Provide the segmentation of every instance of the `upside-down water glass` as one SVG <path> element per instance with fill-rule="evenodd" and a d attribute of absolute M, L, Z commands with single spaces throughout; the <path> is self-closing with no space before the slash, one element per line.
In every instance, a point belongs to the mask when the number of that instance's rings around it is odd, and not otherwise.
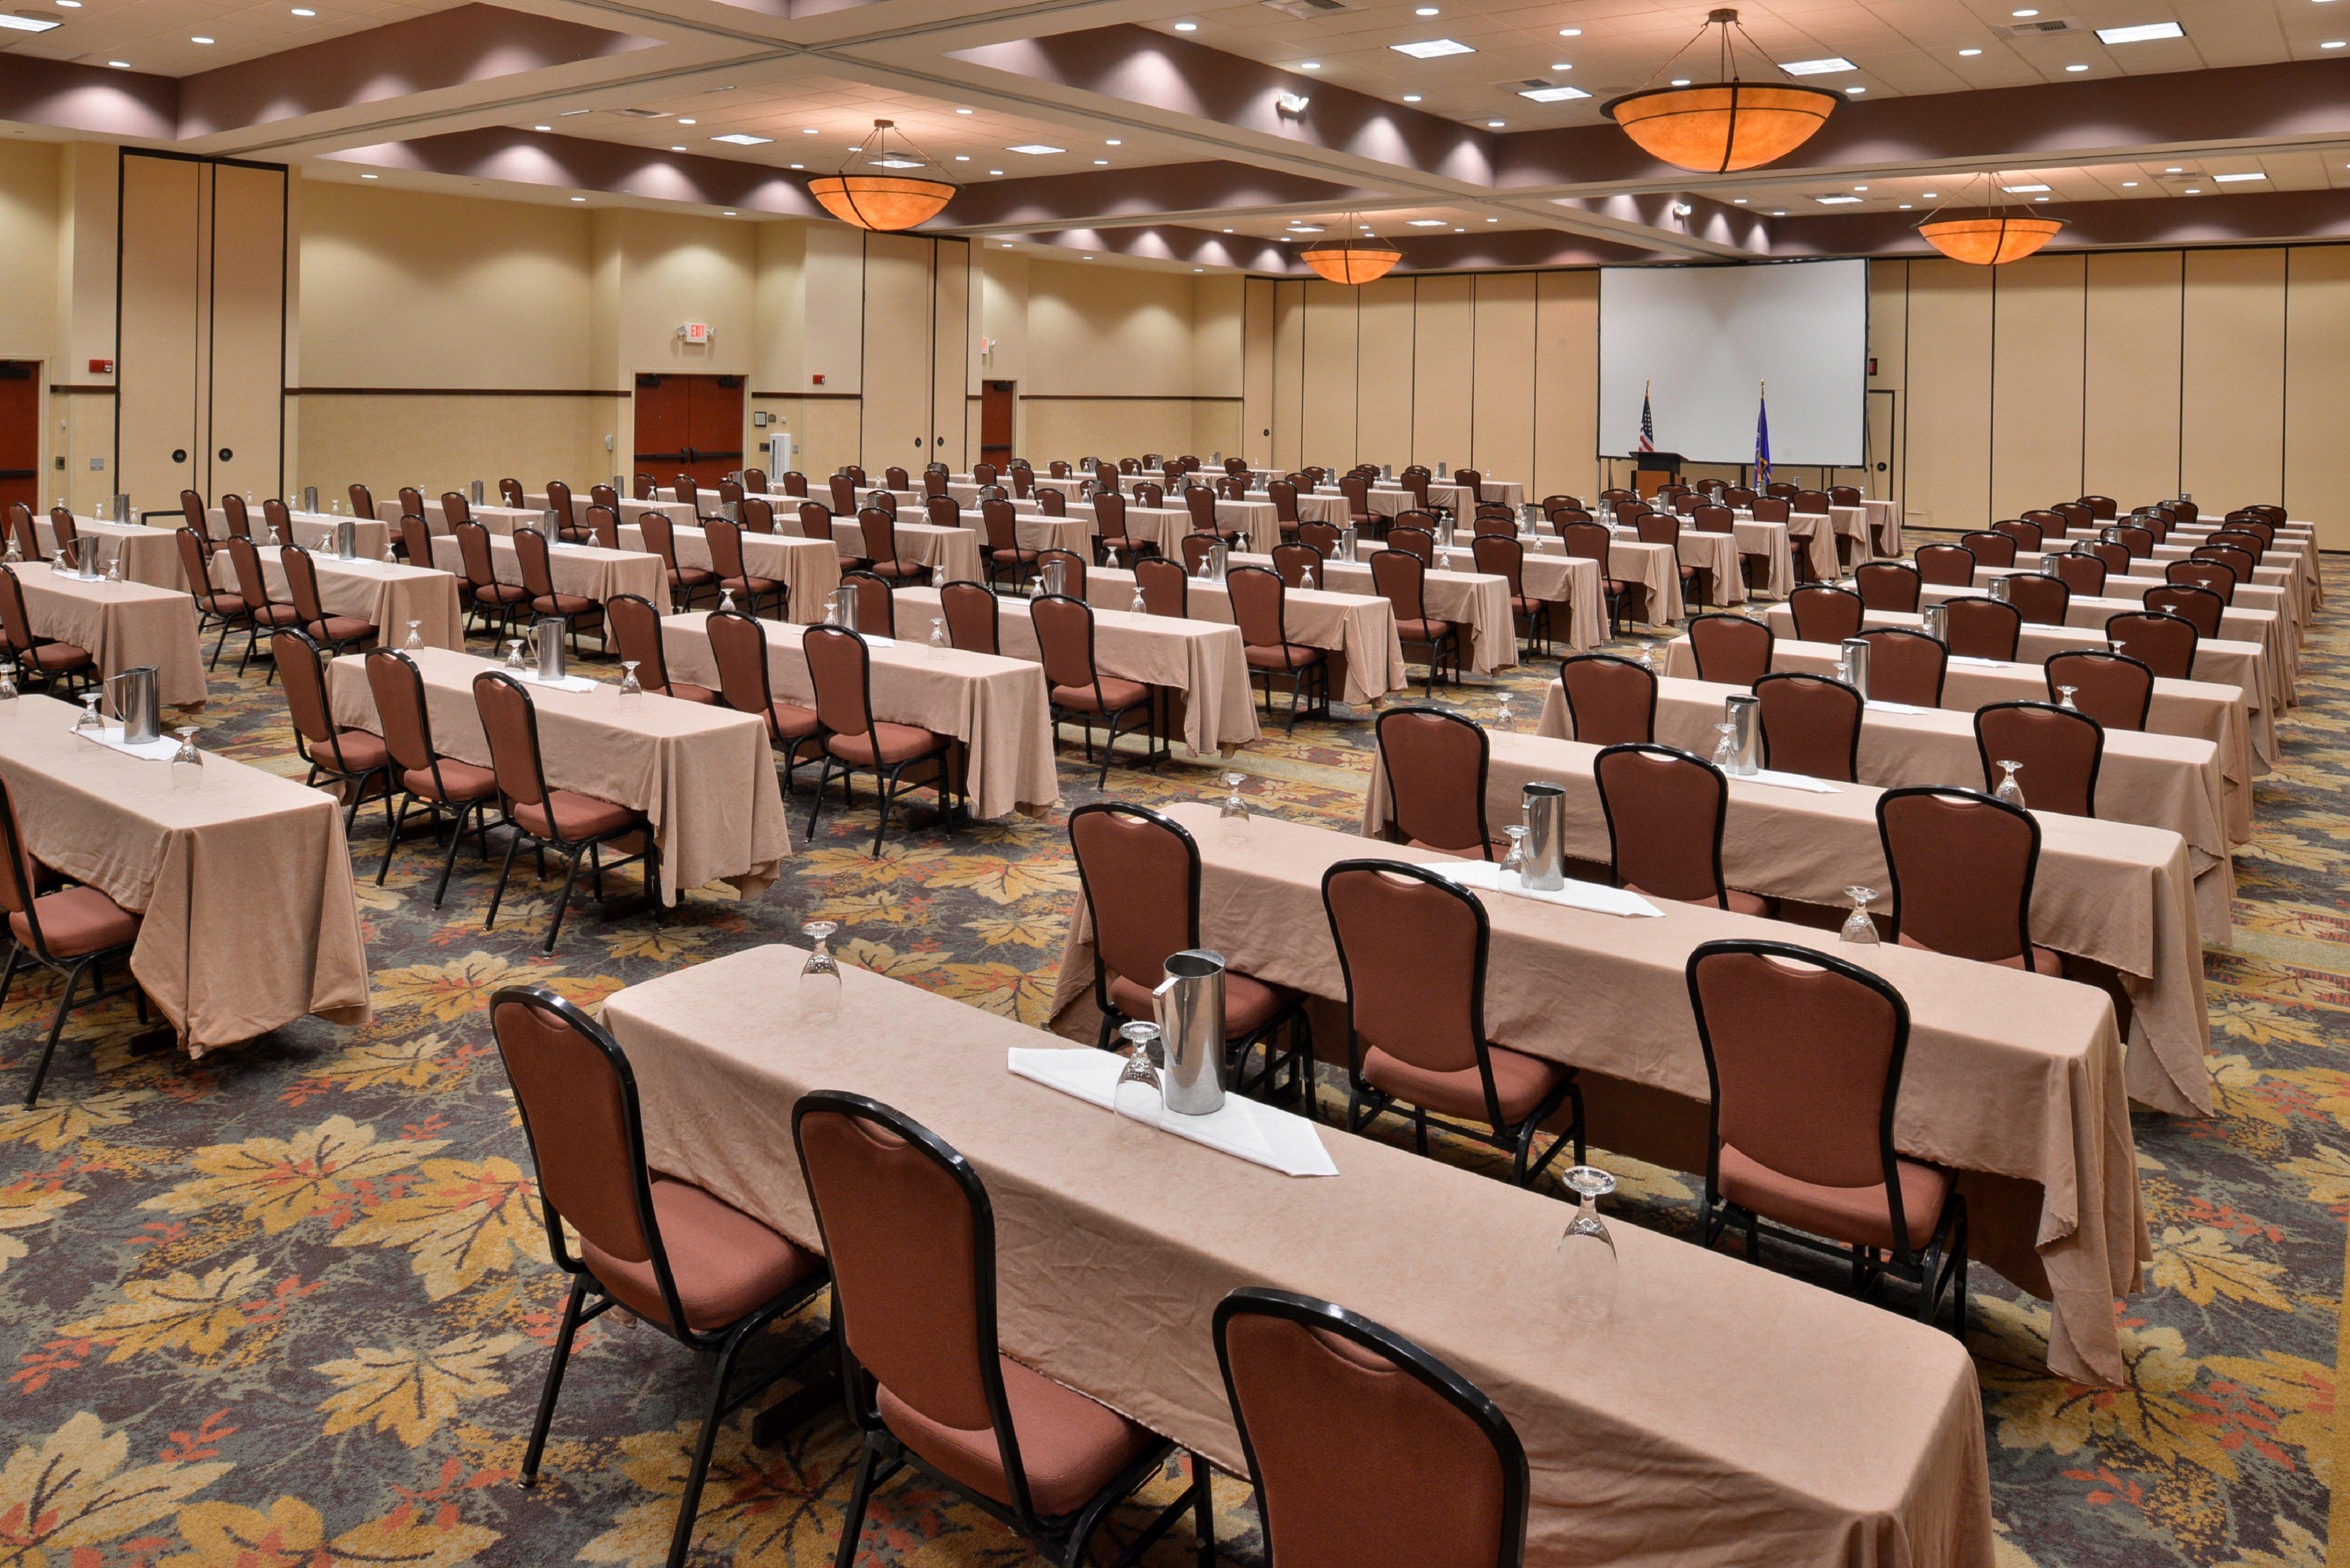
<path fill-rule="evenodd" d="M 839 929 L 837 921 L 818 920 L 806 923 L 801 929 L 814 945 L 799 976 L 800 1012 L 804 1021 L 827 1022 L 837 1016 L 843 982 L 838 962 L 828 950 L 828 940 Z"/>
<path fill-rule="evenodd" d="M 1160 1060 L 1160 1032 L 1154 1023 L 1133 1021 L 1121 1025 L 1118 1033 L 1130 1048 L 1113 1089 L 1113 1110 L 1120 1116 L 1154 1123 L 1164 1104 L 1164 1088 Z"/>
<path fill-rule="evenodd" d="M 619 684 L 619 696 L 634 696 L 643 694 L 643 689 L 636 675 L 639 660 L 623 660 L 623 677 Z"/>
<path fill-rule="evenodd" d="M 2023 764 L 2017 761 L 2001 760 L 1996 763 L 2002 774 L 1994 792 L 1994 798 L 2021 809 L 2026 806 L 2025 797 L 2016 776 Z"/>
<path fill-rule="evenodd" d="M 1879 933 L 1866 908 L 1878 895 L 1876 889 L 1854 884 L 1844 890 L 1853 901 L 1854 907 L 1838 933 L 1842 941 L 1856 945 L 1875 945 L 1880 942 Z"/>
<path fill-rule="evenodd" d="M 1595 1166 L 1575 1166 L 1565 1171 L 1565 1181 L 1578 1197 L 1578 1206 L 1557 1247 L 1559 1302 L 1568 1323 L 1579 1328 L 1592 1328 L 1607 1323 L 1614 1311 L 1618 1289 L 1618 1257 L 1613 1235 L 1598 1212 L 1598 1199 L 1615 1191 L 1616 1180 L 1608 1172 Z"/>

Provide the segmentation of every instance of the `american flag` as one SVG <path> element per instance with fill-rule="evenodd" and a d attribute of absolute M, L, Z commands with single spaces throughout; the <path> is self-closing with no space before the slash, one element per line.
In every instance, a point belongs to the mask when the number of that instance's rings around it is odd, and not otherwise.
<path fill-rule="evenodd" d="M 1638 451 L 1644 453 L 1656 451 L 1653 443 L 1654 429 L 1648 387 L 1644 386 L 1644 393 Z"/>
<path fill-rule="evenodd" d="M 1772 482 L 1772 466 L 1767 420 L 1767 400 L 1766 395 L 1758 404 L 1758 421 L 1755 441 L 1754 465 L 1755 472 L 1754 483 L 1757 488 L 1765 487 Z"/>

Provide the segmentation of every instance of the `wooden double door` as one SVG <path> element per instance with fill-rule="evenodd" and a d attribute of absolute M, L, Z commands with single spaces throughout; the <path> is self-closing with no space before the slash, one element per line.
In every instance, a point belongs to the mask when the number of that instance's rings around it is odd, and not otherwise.
<path fill-rule="evenodd" d="M 0 510 L 17 501 L 41 510 L 39 461 L 41 408 L 39 374 L 41 367 L 38 361 L 0 360 Z"/>
<path fill-rule="evenodd" d="M 634 472 L 650 473 L 664 487 L 684 473 L 702 485 L 713 487 L 729 473 L 744 468 L 744 379 L 739 376 L 644 373 L 636 377 Z"/>

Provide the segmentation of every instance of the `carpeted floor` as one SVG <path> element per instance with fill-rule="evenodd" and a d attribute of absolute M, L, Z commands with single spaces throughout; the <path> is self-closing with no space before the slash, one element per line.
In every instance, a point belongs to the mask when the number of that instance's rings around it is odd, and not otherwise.
<path fill-rule="evenodd" d="M 468 856 L 442 911 L 432 909 L 429 849 L 403 848 L 379 892 L 380 817 L 357 835 L 377 1019 L 359 1032 L 308 1022 L 200 1064 L 127 1052 L 128 1007 L 90 1012 L 72 1025 L 41 1108 L 13 1107 L 47 1020 L 54 982 L 20 985 L 0 1019 L 0 1568 L 246 1568 L 661 1562 L 696 1417 L 702 1368 L 655 1332 L 602 1321 L 584 1334 L 536 1492 L 513 1483 L 565 1284 L 548 1262 L 512 1099 L 481 1018 L 491 989 L 527 979 L 590 1003 L 622 985 L 833 919 L 848 961 L 1039 1023 L 1076 878 L 1057 819 L 899 836 L 870 860 L 870 812 L 827 813 L 823 833 L 765 896 L 747 905 L 712 888 L 667 923 L 575 918 L 553 959 L 537 952 L 548 906 L 518 882 L 493 934 L 480 929 L 491 877 Z M 2118 1393 L 2068 1386 L 2041 1372 L 2047 1310 L 1977 1270 L 1977 1336 L 1997 1520 L 2008 1568 L 2320 1568 L 2343 1452 L 2334 1388 L 2350 1177 L 2350 915 L 2340 873 L 2350 836 L 2350 637 L 2320 623 L 2281 771 L 2259 782 L 2258 838 L 2241 857 L 2235 946 L 2207 955 L 2222 1113 L 2207 1124 L 2137 1118 L 2137 1145 L 2157 1259 L 2123 1321 L 2133 1386 Z M 722 1438 L 696 1540 L 696 1563 L 774 1565 L 829 1563 L 854 1450 L 844 1421 L 830 1416 L 766 1450 L 751 1448 L 745 1415 Z M 1270 735 L 1236 762 L 1258 810 L 1347 827 L 1358 820 L 1368 725 L 1341 721 Z M 877 1500 L 863 1562 L 915 1564 L 1017 1564 L 1027 1552 L 990 1519 L 903 1481 Z M 221 681 L 203 719 L 211 748 L 292 772 L 281 697 L 255 675 Z M 1686 1234 L 1694 1205 L 1686 1178 L 1597 1156 L 1624 1175 L 1615 1213 Z M 1540 675 L 1445 693 L 1477 717 L 1532 725 Z M 1158 778 L 1112 770 L 1110 793 L 1154 802 L 1209 795 L 1216 769 L 1180 764 Z M 1258 1563 L 1245 1488 L 1226 1478 L 1216 1493 L 1228 1562 Z M 1097 794 L 1071 743 L 1061 775 L 1067 806 Z M 1184 1530 L 1153 1561 L 1190 1561 Z M 2338 607 L 2350 572 L 2327 578 Z"/>

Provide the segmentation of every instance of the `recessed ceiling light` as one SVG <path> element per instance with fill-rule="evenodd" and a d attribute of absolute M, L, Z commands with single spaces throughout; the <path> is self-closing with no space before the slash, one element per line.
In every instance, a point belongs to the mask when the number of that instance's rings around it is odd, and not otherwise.
<path fill-rule="evenodd" d="M 587 109 L 576 109 L 571 110 L 560 111 L 558 118 L 569 118 L 590 114 L 593 110 Z"/>
<path fill-rule="evenodd" d="M 989 171 L 990 175 L 999 177 L 1003 175 L 1003 171 L 997 169 Z"/>
<path fill-rule="evenodd" d="M 1173 25 L 1175 30 L 1180 32 L 1193 32 L 1197 30 L 1198 24 L 1191 22 L 1179 22 Z"/>
<path fill-rule="evenodd" d="M 1084 260 L 1090 261 L 1097 258 L 1091 254 L 1087 254 L 1083 256 Z"/>
<path fill-rule="evenodd" d="M 1898 204 L 1898 210 L 1905 211 L 1913 210 L 1913 203 L 1904 202 Z"/>
<path fill-rule="evenodd" d="M 1106 146 L 1112 147 L 1118 147 L 1122 145 L 1122 139 L 1107 139 L 1105 143 Z"/>
<path fill-rule="evenodd" d="M 817 135 L 821 133 L 819 127 L 803 127 L 803 134 L 809 135 Z"/>
<path fill-rule="evenodd" d="M 1005 151 L 1026 155 L 1040 156 L 1057 154 L 1066 151 L 1062 147 L 1037 142 L 1011 145 Z"/>
<path fill-rule="evenodd" d="M 1979 47 L 1961 48 L 1958 53 L 1962 57 L 1969 57 L 1981 56 L 1984 51 Z"/>
<path fill-rule="evenodd" d="M 1457 227 L 1452 231 L 1456 234 L 1465 234 L 1465 228 L 1461 228 Z"/>
<path fill-rule="evenodd" d="M 712 140 L 720 142 L 742 146 L 767 144 L 772 139 L 756 136 L 743 132 L 734 132 L 714 136 Z"/>
<path fill-rule="evenodd" d="M 2033 198 L 2036 202 L 2046 202 L 2050 201 L 2051 197 L 2043 195 Z"/>
<path fill-rule="evenodd" d="M 1672 78 L 1670 85 L 1677 88 L 1691 86 L 1691 78 Z"/>
<path fill-rule="evenodd" d="M 674 152 L 682 152 L 688 150 L 682 145 L 671 145 L 669 150 Z"/>
<path fill-rule="evenodd" d="M 2168 174 L 2180 174 L 2185 172 L 2182 166 L 2168 166 L 2164 171 Z"/>
<path fill-rule="evenodd" d="M 1741 197 L 1732 199 L 1732 204 L 1743 205 L 1748 203 L 1749 199 Z"/>
<path fill-rule="evenodd" d="M 125 69 L 130 68 L 130 63 L 117 60 L 108 61 L 109 67 Z"/>
<path fill-rule="evenodd" d="M 1423 17 L 1434 16 L 1440 14 L 1440 7 L 1432 5 L 1416 7 L 1415 15 Z"/>
<path fill-rule="evenodd" d="M 315 17 L 317 13 L 314 8 L 299 6 L 291 7 L 291 15 L 301 17 Z M 74 4 L 78 4 L 80 0 L 74 0 Z M 60 0 L 60 4 L 65 4 L 65 0 Z"/>
<path fill-rule="evenodd" d="M 1783 63 L 1782 67 L 1787 74 L 1797 76 L 1835 73 L 1857 69 L 1852 62 L 1841 57 L 1828 57 L 1818 58 Z"/>
<path fill-rule="evenodd" d="M 1317 70 L 1321 68 L 1321 62 L 1317 61 L 1305 61 L 1300 62 L 1298 68 L 1304 70 Z"/>
<path fill-rule="evenodd" d="M 1773 213 L 1773 217 L 1783 217 L 1788 215 L 1785 210 L 1774 210 Z"/>
<path fill-rule="evenodd" d="M 1404 94 L 1401 101 L 1408 103 L 1417 103 L 1422 101 L 1422 95 L 1417 94 Z"/>
<path fill-rule="evenodd" d="M 2083 73 L 2087 71 L 2090 67 L 2086 63 L 2074 63 L 2067 65 L 2065 68 L 2068 73 Z"/>
<path fill-rule="evenodd" d="M 1191 270 L 1196 274 L 1201 274 L 1204 273 L 1204 268 L 1199 267 L 1195 267 Z"/>
<path fill-rule="evenodd" d="M 1439 227 L 1447 226 L 1444 220 L 1409 220 L 1409 226 L 1420 227 Z"/>
<path fill-rule="evenodd" d="M 954 161 L 970 161 L 970 155 L 955 155 Z"/>
<path fill-rule="evenodd" d="M 1934 200 L 1938 199 L 1938 193 L 1933 192 L 1925 192 L 1921 193 L 1921 199 L 1926 200 Z"/>
<path fill-rule="evenodd" d="M 689 118 L 681 118 L 676 122 L 681 126 L 693 126 L 699 123 L 696 119 Z"/>
<path fill-rule="evenodd" d="M 1389 46 L 1391 50 L 1421 59 L 1469 54 L 1476 51 L 1471 47 L 1450 37 Z"/>
<path fill-rule="evenodd" d="M 2029 18 L 2035 17 L 2041 13 L 2036 9 L 2026 8 L 2011 11 L 2012 16 L 2017 18 Z"/>
<path fill-rule="evenodd" d="M 1867 192 L 1869 186 L 1863 184 L 1858 184 L 1851 188 L 1856 192 Z"/>
<path fill-rule="evenodd" d="M 2097 36 L 2104 44 L 2114 45 L 2132 42 L 2184 37 L 2183 28 L 2175 21 L 2163 22 L 2096 29 Z"/>
<path fill-rule="evenodd" d="M 81 8 L 82 0 L 55 0 L 61 8 Z"/>
<path fill-rule="evenodd" d="M 2140 182 L 2136 181 L 2126 181 L 2121 182 L 2123 188 L 2137 188 Z"/>
<path fill-rule="evenodd" d="M 1483 220 L 1488 223 L 1498 223 L 1501 220 L 1497 217 L 1488 216 Z"/>
<path fill-rule="evenodd" d="M 1864 94 L 1867 90 L 1865 86 L 1856 85 L 1842 89 L 1849 96 L 1858 96 Z"/>
<path fill-rule="evenodd" d="M 1555 71 L 1571 71 L 1574 67 L 1572 62 L 1555 62 L 1550 68 Z"/>
<path fill-rule="evenodd" d="M 1580 36 L 1583 30 L 1577 27 L 1565 27 L 1559 29 L 1559 36 L 1569 37 Z"/>
<path fill-rule="evenodd" d="M 1105 158 L 1098 158 L 1092 161 L 1096 166 L 1107 166 L 1110 161 Z"/>
<path fill-rule="evenodd" d="M 2188 194 L 2199 194 L 2203 193 L 2200 188 L 2187 188 L 2183 193 Z"/>
<path fill-rule="evenodd" d="M 729 217 L 738 216 L 739 213 L 734 210 L 724 210 L 723 215 Z"/>
<path fill-rule="evenodd" d="M 539 132 L 551 132 L 552 129 L 551 125 L 540 124 L 533 126 L 534 130 Z"/>
<path fill-rule="evenodd" d="M 1488 129 L 1503 129 L 1506 122 L 1499 119 L 1492 119 L 1486 122 Z"/>
<path fill-rule="evenodd" d="M 215 41 L 213 37 L 202 36 L 192 36 L 191 42 L 199 45 L 207 46 L 213 45 Z M 46 30 L 46 28 L 37 28 L 35 30 Z"/>
<path fill-rule="evenodd" d="M 1232 234 L 1236 233 L 1236 230 L 1232 228 L 1226 228 L 1222 231 L 1226 234 Z"/>
<path fill-rule="evenodd" d="M 2053 188 L 2045 183 L 2026 183 L 2002 186 L 2002 190 L 2008 193 L 2031 193 L 2049 191 Z"/>
<path fill-rule="evenodd" d="M 2329 50 L 2345 48 L 2345 41 L 2327 41 L 2321 43 L 2320 48 Z"/>
<path fill-rule="evenodd" d="M 868 161 L 872 166 L 891 170 L 913 169 L 922 167 L 920 161 L 894 156 L 873 158 Z"/>
<path fill-rule="evenodd" d="M 1518 95 L 1535 102 L 1551 103 L 1588 98 L 1592 95 L 1581 88 L 1560 85 L 1536 88 L 1522 89 Z"/>
<path fill-rule="evenodd" d="M 790 164 L 789 168 L 795 171 L 804 171 L 806 166 L 803 163 L 795 162 Z"/>
<path fill-rule="evenodd" d="M 1862 201 L 1860 197 L 1851 195 L 1839 194 L 1814 198 L 1818 204 L 1833 205 L 1841 204 L 1855 204 Z"/>
<path fill-rule="evenodd" d="M 380 177 L 375 173 L 371 172 L 363 172 L 359 177 L 363 180 L 374 180 Z"/>
<path fill-rule="evenodd" d="M 2267 179 L 2265 173 L 2261 171 L 2241 172 L 2220 174 L 2213 177 L 2216 183 L 2230 183 L 2261 181 Z"/>
<path fill-rule="evenodd" d="M 585 202 L 588 199 L 583 195 L 574 195 L 569 198 L 572 202 Z"/>

